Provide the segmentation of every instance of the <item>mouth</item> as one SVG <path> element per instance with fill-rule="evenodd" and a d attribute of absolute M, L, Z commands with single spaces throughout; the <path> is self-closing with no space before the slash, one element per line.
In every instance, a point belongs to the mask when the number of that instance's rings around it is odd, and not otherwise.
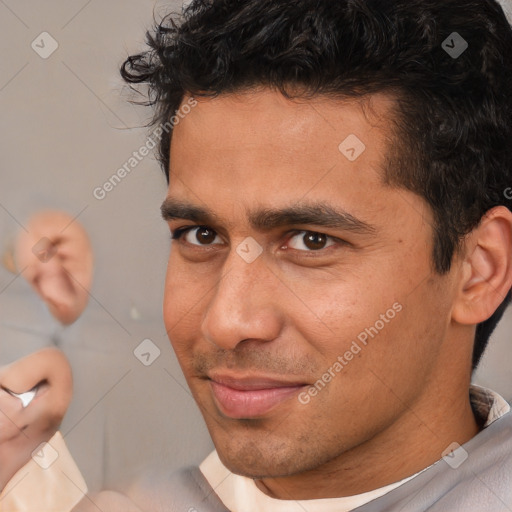
<path fill-rule="evenodd" d="M 233 419 L 247 419 L 260 417 L 272 411 L 279 405 L 296 395 L 309 384 L 303 382 L 280 380 L 263 376 L 239 377 L 225 374 L 208 376 L 209 383 L 216 405 L 222 414 Z"/>

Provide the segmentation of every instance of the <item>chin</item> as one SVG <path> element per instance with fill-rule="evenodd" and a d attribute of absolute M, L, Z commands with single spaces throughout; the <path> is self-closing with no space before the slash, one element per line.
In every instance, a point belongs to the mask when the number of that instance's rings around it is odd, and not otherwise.
<path fill-rule="evenodd" d="M 242 446 L 233 447 L 232 443 L 229 447 L 216 444 L 218 455 L 222 462 L 232 473 L 254 479 L 283 477 L 298 473 L 305 469 L 300 458 L 299 450 L 292 450 L 288 447 L 281 451 L 275 450 L 269 445 L 265 445 L 263 440 L 263 449 L 254 443 L 249 443 Z"/>
<path fill-rule="evenodd" d="M 266 463 L 263 461 L 259 461 L 253 465 L 248 465 L 241 461 L 229 461 L 223 463 L 232 473 L 238 475 L 253 479 L 278 478 L 288 477 L 301 472 L 301 469 L 295 469 L 286 464 L 281 468 L 273 463 L 275 462 Z"/>

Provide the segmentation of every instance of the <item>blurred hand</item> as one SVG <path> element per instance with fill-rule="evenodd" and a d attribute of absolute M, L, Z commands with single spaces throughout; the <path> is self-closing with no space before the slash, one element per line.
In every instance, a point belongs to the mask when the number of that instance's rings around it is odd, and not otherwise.
<path fill-rule="evenodd" d="M 42 211 L 33 216 L 29 221 L 26 232 L 20 233 L 15 243 L 14 258 L 17 268 L 45 302 L 53 316 L 64 325 L 72 324 L 81 314 L 87 305 L 92 281 L 93 267 L 93 258 L 91 246 L 86 232 L 79 222 L 66 213 L 59 211 Z"/>
<path fill-rule="evenodd" d="M 15 473 L 29 461 L 32 451 L 43 442 L 50 440 L 57 430 L 72 398 L 72 378 L 70 365 L 64 355 L 57 349 L 47 348 L 30 355 L 0 369 L 0 491 Z M 13 395 L 25 393 L 33 389 L 35 393 L 29 403 L 24 406 L 21 399 Z"/>

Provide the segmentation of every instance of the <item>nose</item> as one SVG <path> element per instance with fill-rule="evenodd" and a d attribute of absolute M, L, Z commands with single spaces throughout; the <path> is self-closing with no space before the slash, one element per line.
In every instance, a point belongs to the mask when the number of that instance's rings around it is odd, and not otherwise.
<path fill-rule="evenodd" d="M 251 263 L 247 263 L 233 250 L 226 261 L 223 270 L 223 275 L 218 282 L 214 290 L 213 295 L 206 308 L 202 319 L 201 332 L 205 339 L 222 349 L 233 349 L 240 343 L 247 340 L 270 341 L 278 337 L 283 325 L 283 314 L 279 305 L 280 281 L 266 265 L 264 261 L 263 255 Z"/>

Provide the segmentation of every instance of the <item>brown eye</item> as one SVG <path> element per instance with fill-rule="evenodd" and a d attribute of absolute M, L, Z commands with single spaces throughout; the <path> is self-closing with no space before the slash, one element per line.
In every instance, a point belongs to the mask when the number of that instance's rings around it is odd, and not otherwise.
<path fill-rule="evenodd" d="M 307 231 L 300 231 L 290 238 L 289 244 L 291 248 L 305 252 L 310 252 L 319 251 L 335 244 L 331 237 L 322 233 Z"/>
<path fill-rule="evenodd" d="M 180 241 L 182 239 L 190 245 L 203 246 L 211 245 L 218 237 L 220 239 L 214 230 L 209 228 L 206 226 L 190 226 L 177 229 L 172 233 L 172 239 Z"/>
<path fill-rule="evenodd" d="M 197 229 L 196 234 L 196 240 L 201 244 L 208 244 L 212 243 L 215 239 L 216 237 L 216 233 L 212 230 L 205 227 L 201 227 Z"/>
<path fill-rule="evenodd" d="M 303 238 L 305 246 L 313 250 L 318 250 L 324 248 L 327 241 L 327 237 L 320 233 L 307 233 Z"/>

